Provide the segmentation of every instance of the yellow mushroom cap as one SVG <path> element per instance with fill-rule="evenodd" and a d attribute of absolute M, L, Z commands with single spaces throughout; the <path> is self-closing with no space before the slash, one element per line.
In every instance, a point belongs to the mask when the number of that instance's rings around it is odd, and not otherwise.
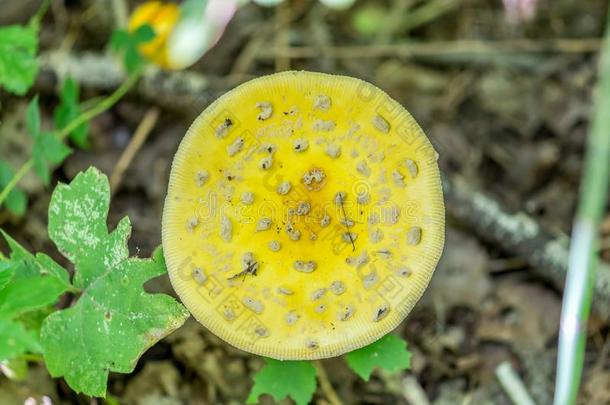
<path fill-rule="evenodd" d="M 181 143 L 173 163 L 163 215 L 163 246 L 171 282 L 185 305 L 202 324 L 225 341 L 245 351 L 282 360 L 331 358 L 371 343 L 394 329 L 409 313 L 426 288 L 442 252 L 444 240 L 444 207 L 436 152 L 414 119 L 402 106 L 373 85 L 354 78 L 309 72 L 284 72 L 251 80 L 220 97 L 195 120 Z"/>

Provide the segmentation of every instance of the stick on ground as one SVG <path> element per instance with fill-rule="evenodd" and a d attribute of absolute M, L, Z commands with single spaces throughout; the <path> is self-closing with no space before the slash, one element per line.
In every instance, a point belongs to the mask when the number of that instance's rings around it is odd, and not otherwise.
<path fill-rule="evenodd" d="M 569 240 L 566 235 L 552 232 L 530 216 L 522 212 L 512 213 L 507 212 L 498 202 L 480 192 L 470 189 L 462 179 L 446 177 L 442 180 L 448 214 L 477 235 L 481 239 L 494 244 L 511 254 L 524 258 L 538 276 L 549 281 L 559 290 L 563 289 L 568 267 L 568 248 Z M 610 317 L 610 267 L 606 264 L 601 263 L 597 271 L 593 307 L 597 314 L 606 318 Z"/>
<path fill-rule="evenodd" d="M 146 113 L 137 128 L 131 140 L 123 152 L 114 168 L 109 180 L 112 195 L 116 192 L 122 180 L 124 174 L 133 159 L 148 137 L 157 122 L 161 110 L 157 107 L 151 107 Z"/>
<path fill-rule="evenodd" d="M 514 405 L 536 405 L 527 390 L 522 381 L 509 362 L 505 361 L 500 364 L 495 370 L 496 376 L 504 390 Z"/>

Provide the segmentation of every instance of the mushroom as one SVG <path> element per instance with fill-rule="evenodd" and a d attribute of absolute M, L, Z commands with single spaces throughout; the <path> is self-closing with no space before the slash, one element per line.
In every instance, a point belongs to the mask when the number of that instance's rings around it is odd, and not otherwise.
<path fill-rule="evenodd" d="M 163 214 L 162 233 L 164 252 L 172 285 L 193 316 L 221 339 L 247 352 L 282 360 L 316 359 L 336 356 L 371 343 L 394 329 L 407 316 L 426 288 L 442 252 L 444 240 L 444 206 L 436 152 L 409 112 L 380 90 L 358 79 L 310 72 L 284 72 L 251 80 L 222 96 L 199 116 L 183 138 L 173 163 Z M 216 136 L 217 126 L 230 117 L 240 125 L 222 137 Z M 232 156 L 226 150 L 242 137 L 243 149 Z M 295 146 L 308 145 L 306 152 L 295 153 Z M 204 183 L 197 174 L 205 170 L 208 175 Z M 270 162 L 274 163 L 262 171 L 261 162 Z M 320 122 L 333 122 L 332 126 L 320 127 Z M 274 145 L 270 153 L 263 145 Z"/>

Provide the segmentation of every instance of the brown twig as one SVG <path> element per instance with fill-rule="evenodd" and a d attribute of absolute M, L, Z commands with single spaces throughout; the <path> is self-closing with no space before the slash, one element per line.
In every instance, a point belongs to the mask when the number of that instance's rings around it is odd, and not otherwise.
<path fill-rule="evenodd" d="M 580 39 L 523 39 L 490 41 L 470 40 L 439 41 L 429 42 L 412 42 L 388 44 L 345 46 L 331 46 L 327 48 L 332 57 L 346 59 L 355 58 L 404 57 L 427 56 L 476 55 L 493 55 L 507 53 L 585 53 L 598 51 L 601 43 L 601 38 L 584 38 Z M 278 54 L 295 59 L 307 59 L 320 57 L 323 51 L 318 47 L 304 46 L 275 49 L 262 49 L 258 56 L 262 59 L 274 59 Z"/>
<path fill-rule="evenodd" d="M 506 394 L 514 405 L 535 405 L 535 404 L 523 382 L 512 366 L 509 361 L 505 361 L 496 367 L 495 374 Z"/>
<path fill-rule="evenodd" d="M 528 215 L 522 212 L 509 213 L 496 201 L 482 193 L 468 187 L 463 180 L 456 178 L 443 177 L 443 186 L 448 214 L 463 225 L 467 227 L 481 238 L 498 246 L 512 255 L 524 258 L 531 267 L 534 272 L 542 278 L 551 282 L 557 289 L 562 290 L 567 272 L 568 264 L 568 244 L 569 240 L 565 234 L 553 232 Z M 600 316 L 610 317 L 610 266 L 600 263 L 596 277 L 593 307 Z"/>
<path fill-rule="evenodd" d="M 267 36 L 270 31 L 268 25 L 263 25 L 256 31 L 254 36 L 250 38 L 239 54 L 236 58 L 231 68 L 229 76 L 245 75 L 250 70 L 255 60 L 257 55 L 267 42 Z"/>
<path fill-rule="evenodd" d="M 327 18 L 328 8 L 318 3 L 313 7 L 309 16 L 309 22 L 308 24 L 311 35 L 310 41 L 316 48 L 320 49 L 319 68 L 323 71 L 336 71 L 336 59 L 332 56 L 332 52 L 329 50 L 332 45 L 334 40 L 328 28 Z"/>
<path fill-rule="evenodd" d="M 40 55 L 41 73 L 38 78 L 36 86 L 37 91 L 56 92 L 56 82 L 62 82 L 68 75 L 78 82 L 80 86 L 98 90 L 109 91 L 115 89 L 125 81 L 127 75 L 123 69 L 119 60 L 110 56 L 97 53 L 82 53 L 51 51 Z M 191 118 L 218 97 L 219 92 L 210 90 L 208 78 L 198 73 L 187 71 L 168 72 L 149 66 L 144 71 L 141 78 L 134 88 L 135 92 L 146 101 L 158 106 L 187 115 Z"/>
<path fill-rule="evenodd" d="M 407 375 L 402 381 L 402 394 L 406 401 L 411 405 L 429 405 L 430 403 L 426 394 L 426 393 L 415 377 L 412 375 Z"/>
<path fill-rule="evenodd" d="M 275 18 L 275 49 L 281 49 L 289 45 L 290 14 L 291 14 L 289 2 L 283 2 L 276 7 Z M 284 71 L 290 69 L 290 57 L 279 53 L 275 57 L 275 71 Z"/>
<path fill-rule="evenodd" d="M 343 403 L 332 386 L 329 379 L 324 367 L 320 360 L 316 360 L 312 362 L 316 369 L 317 375 L 321 388 L 331 405 L 343 405 Z"/>
<path fill-rule="evenodd" d="M 109 180 L 110 182 L 111 193 L 114 194 L 120 185 L 124 174 L 135 156 L 146 140 L 157 122 L 161 110 L 156 106 L 150 108 L 146 113 L 137 128 L 131 140 L 123 152 L 114 168 Z"/>
<path fill-rule="evenodd" d="M 488 41 L 466 40 L 428 42 L 422 43 L 411 42 L 399 44 L 382 44 L 366 46 L 331 46 L 323 49 L 313 46 L 280 48 L 251 46 L 259 52 L 254 58 L 274 60 L 278 54 L 294 59 L 318 58 L 325 52 L 328 57 L 339 58 L 417 57 L 462 56 L 493 56 L 501 54 L 530 53 L 588 53 L 598 51 L 601 42 L 599 38 L 583 38 L 581 39 L 563 39 L 533 40 L 529 39 Z M 55 83 L 60 82 L 70 74 L 81 86 L 101 90 L 111 90 L 119 86 L 124 80 L 126 75 L 117 59 L 97 53 L 47 52 L 39 56 L 42 73 L 39 77 L 36 88 L 40 91 L 55 91 Z M 135 89 L 139 95 L 147 101 L 171 110 L 196 114 L 218 97 L 219 91 L 210 89 L 208 78 L 195 72 L 165 72 L 151 67 L 145 71 L 142 78 Z M 244 73 L 251 65 L 253 55 L 248 52 L 234 68 L 234 73 Z"/>

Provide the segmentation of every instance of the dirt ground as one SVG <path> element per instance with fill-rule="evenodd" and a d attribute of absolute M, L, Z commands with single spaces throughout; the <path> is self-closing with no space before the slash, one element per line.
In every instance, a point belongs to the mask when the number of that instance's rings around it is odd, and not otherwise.
<path fill-rule="evenodd" d="M 131 251 L 147 257 L 160 242 L 160 218 L 170 164 L 178 144 L 195 115 L 217 95 L 250 78 L 285 69 L 301 69 L 344 74 L 369 80 L 403 104 L 416 118 L 439 151 L 444 176 L 460 179 L 499 202 L 510 212 L 523 211 L 558 234 L 569 234 L 576 203 L 584 148 L 596 78 L 597 56 L 589 39 L 602 37 L 607 6 L 605 1 L 538 0 L 534 17 L 511 21 L 500 0 L 424 1 L 409 0 L 359 1 L 348 11 L 332 12 L 314 0 L 293 0 L 290 7 L 269 10 L 250 4 L 241 9 L 216 47 L 191 69 L 206 81 L 206 94 L 188 107 L 170 102 L 159 88 L 153 96 L 142 90 L 132 93 L 115 108 L 92 121 L 90 150 L 76 152 L 54 173 L 55 180 L 68 181 L 79 171 L 93 164 L 109 175 L 143 116 L 157 101 L 163 109 L 158 124 L 130 164 L 111 205 L 111 226 L 127 214 L 133 223 Z M 411 372 L 432 404 L 510 404 L 493 374 L 497 364 L 509 360 L 539 404 L 551 404 L 562 292 L 528 266 L 526 258 L 517 257 L 496 244 L 487 243 L 464 224 L 449 216 L 444 256 L 422 301 L 397 331 L 408 341 L 413 355 Z M 122 404 L 243 404 L 252 384 L 251 375 L 264 364 L 261 359 L 230 347 L 192 320 L 144 354 L 133 375 L 110 375 L 109 393 Z M 103 52 L 112 24 L 100 1 L 54 1 L 42 31 L 42 53 L 60 48 L 69 53 Z M 345 404 L 407 404 L 403 394 L 402 375 L 375 374 L 368 383 L 361 381 L 340 358 L 324 361 L 331 381 Z M 590 324 L 580 404 L 610 404 L 609 319 L 593 314 Z M 46 234 L 46 212 L 50 195 L 32 175 L 22 183 L 30 196 L 30 207 L 26 218 L 0 217 L 0 225 L 31 249 L 45 252 L 61 260 Z M 43 367 L 33 365 L 28 381 L 16 384 L 0 379 L 0 399 L 47 395 L 56 403 L 100 403 L 74 394 L 63 381 L 50 379 Z M 2 95 L 0 142 L 2 157 L 15 162 L 23 162 L 29 141 L 22 131 L 26 100 Z M 37 82 L 48 122 L 55 102 L 52 72 L 45 71 Z M 602 228 L 602 257 L 610 261 L 610 211 Z M 6 17 L 15 20 L 28 16 L 21 7 L 10 12 L 10 3 L 25 4 L 29 2 L 7 1 Z M 151 290 L 173 292 L 166 276 L 148 286 Z M 103 86 L 92 85 L 81 90 L 85 98 L 104 94 Z M 554 37 L 575 39 L 569 47 L 550 43 Z M 313 403 L 326 404 L 322 391 L 317 392 Z M 415 49 L 407 47 L 415 42 L 429 45 Z M 181 88 L 169 91 L 180 96 Z M 273 403 L 268 397 L 260 403 Z"/>

